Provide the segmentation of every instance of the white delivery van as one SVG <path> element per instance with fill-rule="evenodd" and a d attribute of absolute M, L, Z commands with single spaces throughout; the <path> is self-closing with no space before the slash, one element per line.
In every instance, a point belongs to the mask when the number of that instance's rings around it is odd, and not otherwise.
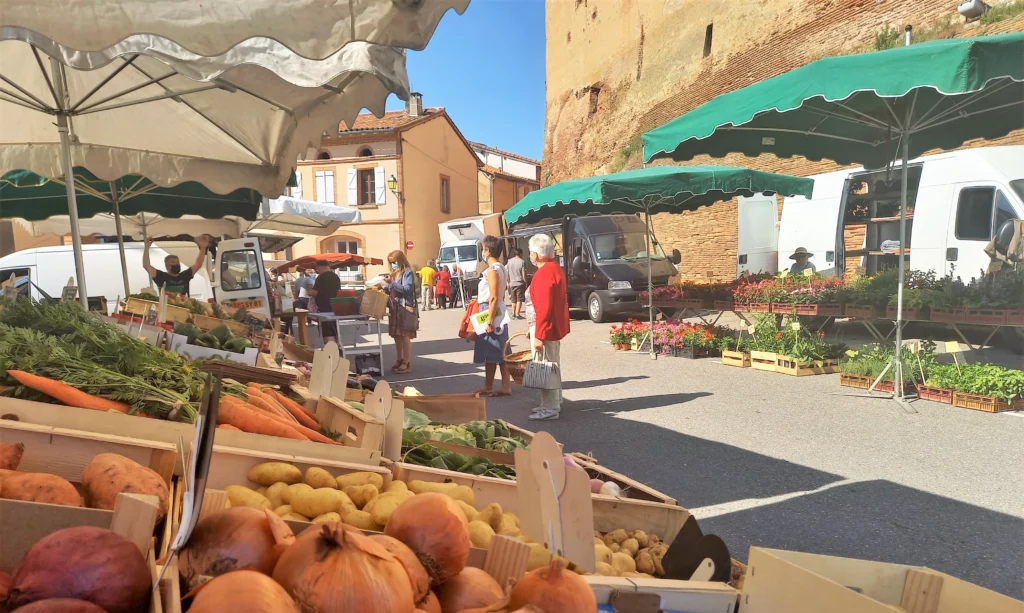
<path fill-rule="evenodd" d="M 842 274 L 853 266 L 862 267 L 867 274 L 898 266 L 897 242 L 899 238 L 900 164 L 890 170 L 865 171 L 859 168 L 816 175 L 812 197 L 785 197 L 773 268 L 772 253 L 763 246 L 771 243 L 775 217 L 775 199 L 741 199 L 739 213 L 739 237 L 737 271 L 774 272 L 789 265 L 788 256 L 799 246 L 811 252 L 819 274 Z M 983 250 L 999 226 L 1009 219 L 1024 218 L 1024 145 L 970 149 L 921 157 L 908 164 L 907 246 L 909 250 L 908 269 L 922 272 L 935 271 L 939 277 L 954 272 L 966 282 L 982 273 L 990 262 Z"/>
<path fill-rule="evenodd" d="M 502 216 L 501 212 L 446 221 L 439 224 L 440 246 L 436 264 L 447 266 L 454 265 L 462 272 L 464 285 L 469 296 L 475 296 L 480 277 L 487 266 L 482 247 L 482 240 L 489 235 L 499 237 L 504 236 Z"/>

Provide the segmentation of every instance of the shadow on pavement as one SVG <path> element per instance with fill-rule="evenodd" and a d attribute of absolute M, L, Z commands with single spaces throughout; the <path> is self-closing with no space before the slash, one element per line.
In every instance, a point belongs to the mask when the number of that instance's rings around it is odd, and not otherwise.
<path fill-rule="evenodd" d="M 567 381 L 563 383 L 563 389 L 580 389 L 619 384 L 634 380 L 639 380 L 648 379 L 651 377 L 644 375 L 639 376 L 617 377 L 603 379 L 583 381 Z"/>

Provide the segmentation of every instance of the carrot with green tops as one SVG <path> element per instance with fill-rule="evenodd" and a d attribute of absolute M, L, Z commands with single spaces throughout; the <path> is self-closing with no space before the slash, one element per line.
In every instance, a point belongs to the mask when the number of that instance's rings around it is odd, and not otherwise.
<path fill-rule="evenodd" d="M 308 413 L 306 409 L 294 401 L 274 390 L 268 389 L 265 393 L 275 400 L 290 413 L 303 425 L 312 429 L 319 429 L 320 425 L 318 421 Z"/>
<path fill-rule="evenodd" d="M 6 372 L 24 386 L 46 394 L 68 406 L 104 411 L 112 410 L 128 414 L 131 407 L 127 404 L 92 395 L 82 391 L 63 382 L 32 374 L 24 371 L 11 369 Z"/>
<path fill-rule="evenodd" d="M 222 423 L 226 423 L 246 432 L 280 437 L 297 440 L 310 440 L 290 427 L 273 419 L 267 415 L 239 404 L 227 402 L 220 405 L 218 418 Z"/>

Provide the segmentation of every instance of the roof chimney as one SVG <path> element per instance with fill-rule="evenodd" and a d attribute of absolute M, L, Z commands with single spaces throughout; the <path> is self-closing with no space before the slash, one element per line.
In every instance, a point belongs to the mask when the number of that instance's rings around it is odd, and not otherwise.
<path fill-rule="evenodd" d="M 423 107 L 422 94 L 418 92 L 411 92 L 410 97 L 406 104 L 406 112 L 411 117 L 420 117 L 423 113 Z"/>

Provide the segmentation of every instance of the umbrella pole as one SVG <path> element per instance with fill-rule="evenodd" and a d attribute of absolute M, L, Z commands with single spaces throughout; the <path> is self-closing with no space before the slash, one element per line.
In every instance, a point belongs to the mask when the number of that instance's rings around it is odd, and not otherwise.
<path fill-rule="evenodd" d="M 56 116 L 60 142 L 61 160 L 64 172 L 65 183 L 67 192 L 68 208 L 78 289 L 81 305 L 88 311 L 88 296 L 84 271 L 84 264 L 79 225 L 78 211 L 70 146 L 69 123 L 67 114 L 59 111 Z M 51 60 L 52 78 L 56 91 L 56 96 L 62 108 L 66 103 L 64 87 L 63 68 L 56 60 Z"/>
<path fill-rule="evenodd" d="M 902 346 L 902 338 L 903 294 L 905 278 L 905 269 L 906 213 L 908 184 L 907 167 L 909 148 L 909 135 L 905 131 L 901 139 L 902 174 L 901 179 L 901 202 L 899 240 L 898 269 L 897 312 L 895 338 L 896 345 L 894 366 L 895 380 L 894 393 L 897 401 L 902 401 L 904 397 L 903 389 Z"/>
<path fill-rule="evenodd" d="M 129 281 L 128 276 L 121 220 L 119 212 L 119 200 L 116 187 L 114 182 L 110 182 L 112 205 L 113 210 L 118 243 L 124 289 L 126 299 L 130 294 Z"/>
<path fill-rule="evenodd" d="M 654 346 L 654 320 L 652 264 L 651 253 L 653 246 L 649 208 L 649 203 L 645 200 L 644 204 L 645 214 L 645 221 L 647 232 L 647 258 L 648 280 L 648 304 L 650 327 L 650 359 L 656 360 L 657 356 Z"/>

